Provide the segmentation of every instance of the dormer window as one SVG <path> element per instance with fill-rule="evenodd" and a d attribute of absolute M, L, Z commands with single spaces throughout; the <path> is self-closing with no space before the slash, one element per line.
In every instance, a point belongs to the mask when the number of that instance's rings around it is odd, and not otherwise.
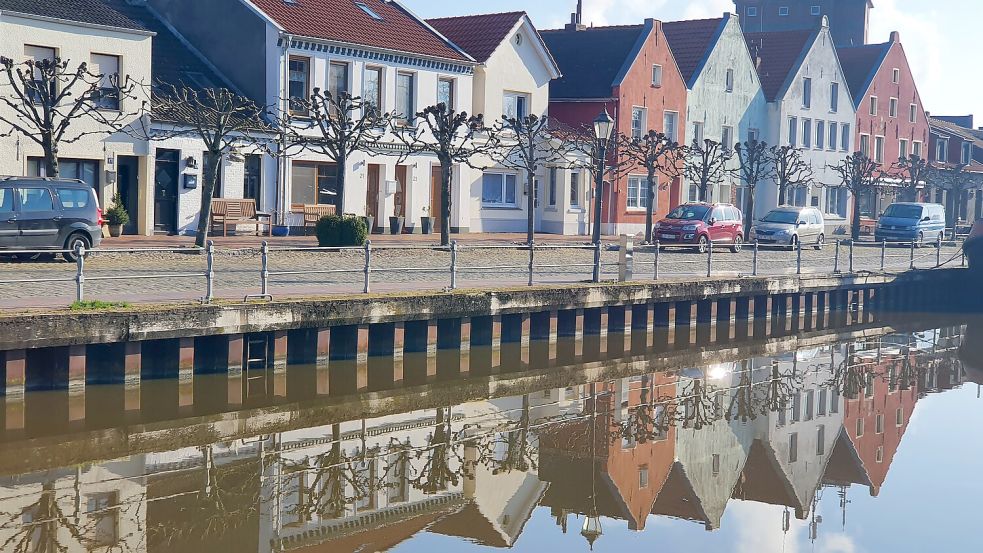
<path fill-rule="evenodd" d="M 779 15 L 779 16 L 784 17 L 789 16 L 790 11 L 788 6 L 781 6 L 778 11 Z"/>
<path fill-rule="evenodd" d="M 355 5 L 371 17 L 376 20 L 381 21 L 384 19 L 364 3 L 362 2 L 355 2 Z"/>
<path fill-rule="evenodd" d="M 821 7 L 818 5 L 812 5 L 810 11 L 811 15 L 813 16 L 817 16 L 821 15 Z"/>
<path fill-rule="evenodd" d="M 746 10 L 746 16 L 749 17 L 756 17 L 758 14 L 758 8 L 755 6 L 748 6 Z"/>

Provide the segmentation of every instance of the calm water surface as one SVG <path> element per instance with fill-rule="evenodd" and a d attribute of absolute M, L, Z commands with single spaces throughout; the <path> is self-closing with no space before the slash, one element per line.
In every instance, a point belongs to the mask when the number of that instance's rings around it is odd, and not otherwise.
<path fill-rule="evenodd" d="M 714 360 L 692 368 L 647 373 L 638 362 L 627 376 L 599 381 L 575 370 L 557 387 L 500 379 L 498 387 L 472 386 L 464 379 L 354 400 L 200 414 L 173 409 L 164 419 L 128 421 L 118 408 L 127 391 L 110 387 L 86 391 L 86 423 L 65 426 L 39 422 L 74 409 L 64 393 L 28 394 L 25 429 L 7 430 L 0 445 L 0 551 L 226 552 L 483 551 L 508 548 L 535 551 L 601 551 L 731 551 L 740 552 L 983 551 L 978 497 L 983 496 L 983 402 L 980 398 L 979 323 L 910 332 L 877 333 L 806 350 L 784 351 L 765 357 Z M 153 397 L 181 396 L 176 383 L 144 382 L 144 411 Z M 197 395 L 225 392 L 221 375 L 196 385 Z"/>

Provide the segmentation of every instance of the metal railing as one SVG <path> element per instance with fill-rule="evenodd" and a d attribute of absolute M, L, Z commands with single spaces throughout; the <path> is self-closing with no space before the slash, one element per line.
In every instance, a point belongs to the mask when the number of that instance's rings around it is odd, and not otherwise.
<path fill-rule="evenodd" d="M 272 288 L 291 277 L 317 277 L 316 284 L 338 287 L 343 283 L 332 276 L 361 275 L 361 293 L 371 293 L 376 282 L 391 282 L 385 275 L 419 273 L 434 276 L 426 284 L 445 282 L 444 290 L 454 290 L 476 273 L 486 277 L 509 273 L 523 275 L 525 283 L 530 286 L 543 281 L 543 275 L 584 276 L 580 281 L 598 282 L 615 267 L 618 281 L 634 281 L 635 266 L 642 253 L 653 253 L 652 280 L 659 281 L 669 276 L 711 278 L 718 276 L 756 277 L 768 274 L 853 274 L 859 272 L 898 272 L 966 264 L 965 254 L 961 248 L 947 258 L 943 249 L 960 243 L 940 240 L 923 249 L 917 242 L 859 242 L 840 240 L 816 253 L 810 260 L 813 266 L 805 267 L 804 251 L 815 246 L 766 246 L 757 242 L 744 246 L 751 251 L 750 258 L 722 255 L 720 246 L 708 245 L 704 254 L 674 256 L 667 262 L 667 254 L 681 246 L 656 244 L 636 248 L 630 238 L 624 236 L 616 250 L 620 254 L 617 262 L 603 262 L 603 252 L 608 251 L 600 244 L 462 244 L 453 240 L 449 246 L 421 245 L 397 245 L 375 246 L 370 240 L 360 247 L 316 247 L 272 246 L 264 241 L 258 250 L 250 248 L 221 251 L 259 255 L 259 266 L 225 272 L 257 276 L 247 288 L 259 284 L 258 293 L 245 295 L 244 300 L 273 299 Z M 8 251 L 20 255 L 49 254 L 71 254 L 76 259 L 74 276 L 0 278 L 0 286 L 42 283 L 75 283 L 75 301 L 82 302 L 87 298 L 86 284 L 103 281 L 143 281 L 183 279 L 200 279 L 204 284 L 202 304 L 215 300 L 216 272 L 223 272 L 216 264 L 217 249 L 210 240 L 204 248 L 112 248 L 100 249 Z M 151 253 L 160 254 L 192 253 L 205 255 L 204 269 L 179 271 L 107 274 L 87 271 L 86 260 L 103 254 L 138 255 Z M 348 254 L 362 257 L 356 267 L 324 266 L 320 259 L 314 269 L 277 265 L 276 254 L 307 253 L 323 257 L 330 263 L 333 255 Z M 387 252 L 425 252 L 432 263 L 418 264 L 424 254 L 409 263 L 378 263 L 376 257 Z M 590 252 L 590 258 L 569 262 L 541 261 L 540 253 L 551 252 Z M 496 263 L 494 253 L 507 252 L 526 252 L 521 264 L 512 256 L 501 256 L 504 262 Z M 478 253 L 480 262 L 473 264 L 462 263 L 461 256 L 463 252 Z M 773 268 L 761 270 L 764 263 L 770 263 Z"/>

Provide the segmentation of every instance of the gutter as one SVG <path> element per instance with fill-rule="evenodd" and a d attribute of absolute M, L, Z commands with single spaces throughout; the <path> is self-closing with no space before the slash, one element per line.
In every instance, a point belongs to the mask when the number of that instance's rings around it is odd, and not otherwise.
<path fill-rule="evenodd" d="M 0 17 L 7 16 L 31 20 L 92 29 L 97 30 L 115 32 L 140 36 L 151 37 L 156 36 L 155 32 L 146 30 L 121 27 L 84 22 L 13 11 L 0 11 Z"/>

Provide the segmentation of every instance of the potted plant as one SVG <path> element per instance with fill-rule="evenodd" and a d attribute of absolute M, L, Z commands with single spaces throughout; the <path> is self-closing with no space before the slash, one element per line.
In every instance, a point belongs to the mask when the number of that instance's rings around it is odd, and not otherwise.
<path fill-rule="evenodd" d="M 433 229 L 433 223 L 432 219 L 429 215 L 429 207 L 424 205 L 423 210 L 424 215 L 421 219 L 422 233 L 425 234 L 431 234 Z"/>
<path fill-rule="evenodd" d="M 113 197 L 112 201 L 113 203 L 112 207 L 107 210 L 106 214 L 106 218 L 109 228 L 110 236 L 115 238 L 121 236 L 123 227 L 129 223 L 130 219 L 129 215 L 124 206 L 120 193 L 118 191 Z"/>
<path fill-rule="evenodd" d="M 372 234 L 375 228 L 374 223 L 375 217 L 370 214 L 367 206 L 366 210 L 366 214 L 363 218 L 364 222 L 365 222 L 368 234 Z"/>
<path fill-rule="evenodd" d="M 393 235 L 397 235 L 402 233 L 405 218 L 401 216 L 389 216 L 390 233 Z"/>

